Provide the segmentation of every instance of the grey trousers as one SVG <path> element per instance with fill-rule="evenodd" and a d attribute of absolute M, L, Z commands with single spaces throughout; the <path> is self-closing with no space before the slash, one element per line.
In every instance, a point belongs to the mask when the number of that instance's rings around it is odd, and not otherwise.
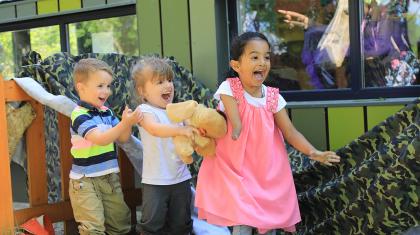
<path fill-rule="evenodd" d="M 191 218 L 191 192 L 189 180 L 173 185 L 153 185 L 143 184 L 143 203 L 141 207 L 142 213 L 142 218 L 140 224 L 143 235 L 186 235 L 191 233 L 193 222 Z"/>

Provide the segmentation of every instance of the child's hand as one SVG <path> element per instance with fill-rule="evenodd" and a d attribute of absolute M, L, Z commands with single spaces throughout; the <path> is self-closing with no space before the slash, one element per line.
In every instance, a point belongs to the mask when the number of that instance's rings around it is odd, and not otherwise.
<path fill-rule="evenodd" d="M 133 111 L 126 106 L 123 112 L 122 117 L 122 121 L 124 121 L 130 124 L 130 126 L 134 125 L 140 122 L 144 117 L 142 112 L 141 112 L 139 107 L 136 108 L 135 111 Z"/>
<path fill-rule="evenodd" d="M 313 160 L 321 162 L 323 164 L 330 166 L 332 166 L 333 163 L 337 163 L 340 162 L 340 156 L 336 155 L 336 153 L 331 151 L 324 151 L 324 152 L 316 150 L 311 153 L 310 152 L 309 158 Z"/>
<path fill-rule="evenodd" d="M 307 29 L 309 25 L 309 18 L 306 16 L 296 12 L 292 11 L 281 10 L 277 10 L 278 13 L 283 14 L 285 18 L 284 22 L 288 24 L 290 29 L 294 27 L 295 26 L 299 26 L 305 28 L 303 29 Z"/>
<path fill-rule="evenodd" d="M 187 137 L 192 138 L 195 132 L 195 134 L 200 134 L 200 132 L 195 128 L 191 126 L 183 126 L 181 127 L 180 128 L 179 135 L 183 135 Z"/>

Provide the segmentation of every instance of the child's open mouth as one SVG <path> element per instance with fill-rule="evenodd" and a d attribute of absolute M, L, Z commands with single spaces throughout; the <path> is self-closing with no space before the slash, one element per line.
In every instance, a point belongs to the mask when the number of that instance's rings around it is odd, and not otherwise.
<path fill-rule="evenodd" d="M 103 98 L 99 97 L 99 99 L 101 102 L 105 102 L 106 100 L 106 98 Z"/>
<path fill-rule="evenodd" d="M 166 101 L 169 102 L 169 100 L 171 96 L 171 94 L 169 93 L 165 94 L 162 94 L 162 98 Z"/>
<path fill-rule="evenodd" d="M 254 71 L 254 77 L 258 80 L 263 80 L 264 78 L 264 76 L 263 71 Z"/>

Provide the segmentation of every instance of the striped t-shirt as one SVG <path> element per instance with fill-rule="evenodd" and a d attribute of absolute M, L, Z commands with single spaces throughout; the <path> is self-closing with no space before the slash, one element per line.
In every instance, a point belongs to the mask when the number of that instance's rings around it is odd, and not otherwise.
<path fill-rule="evenodd" d="M 102 130 L 106 130 L 115 126 L 120 122 L 111 110 L 104 106 L 98 109 L 87 103 L 79 100 L 77 107 L 72 111 L 71 118 L 71 128 L 70 126 L 72 148 L 71 149 L 71 153 L 73 157 L 73 162 L 70 174 L 70 179 L 79 179 L 83 177 L 94 177 L 101 176 L 116 172 L 119 172 L 119 168 L 114 143 L 102 146 L 100 145 L 96 145 L 84 138 L 89 132 L 97 128 Z"/>

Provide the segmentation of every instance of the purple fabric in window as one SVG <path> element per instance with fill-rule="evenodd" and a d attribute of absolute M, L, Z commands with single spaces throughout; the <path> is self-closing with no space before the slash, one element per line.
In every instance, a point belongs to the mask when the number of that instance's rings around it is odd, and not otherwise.
<path fill-rule="evenodd" d="M 366 21 L 366 25 L 361 27 L 364 28 L 363 39 L 363 47 L 365 59 L 374 58 L 384 58 L 396 51 L 393 44 L 391 42 L 391 36 L 394 40 L 396 45 L 400 51 L 412 51 L 409 47 L 407 27 L 407 21 L 402 21 L 398 18 L 392 19 L 387 17 L 382 19 L 379 21 Z M 313 26 L 308 28 L 304 35 L 304 44 L 301 55 L 302 61 L 305 66 L 306 71 L 310 78 L 311 82 L 315 89 L 331 88 L 335 85 L 331 83 L 333 77 L 326 68 L 323 68 L 321 64 L 318 64 L 315 58 L 320 58 L 321 51 L 317 50 L 317 46 L 327 26 Z M 378 72 L 370 71 L 368 72 L 372 84 L 368 82 L 367 86 L 385 86 L 384 68 L 382 64 Z M 374 60 L 378 63 L 386 63 L 386 61 Z M 367 65 L 371 70 L 373 68 Z M 318 72 L 323 70 L 323 73 Z"/>
<path fill-rule="evenodd" d="M 326 24 L 321 26 L 316 26 L 310 27 L 305 31 L 304 38 L 304 44 L 301 55 L 302 61 L 306 68 L 305 68 L 307 73 L 311 79 L 311 84 L 317 89 L 321 89 L 325 87 L 321 82 L 319 77 L 316 71 L 314 57 L 315 59 L 315 53 L 317 53 L 317 47 L 318 43 L 326 29 Z"/>
<path fill-rule="evenodd" d="M 395 50 L 391 41 L 391 37 L 393 38 L 399 50 L 403 51 L 410 50 L 409 46 L 407 30 L 407 25 L 406 21 L 402 21 L 398 19 L 392 19 L 386 18 L 379 21 L 367 21 L 364 31 L 364 55 L 366 58 L 371 57 L 377 57 L 381 56 L 386 55 Z M 408 45 L 404 42 L 404 38 L 408 44 Z"/>

